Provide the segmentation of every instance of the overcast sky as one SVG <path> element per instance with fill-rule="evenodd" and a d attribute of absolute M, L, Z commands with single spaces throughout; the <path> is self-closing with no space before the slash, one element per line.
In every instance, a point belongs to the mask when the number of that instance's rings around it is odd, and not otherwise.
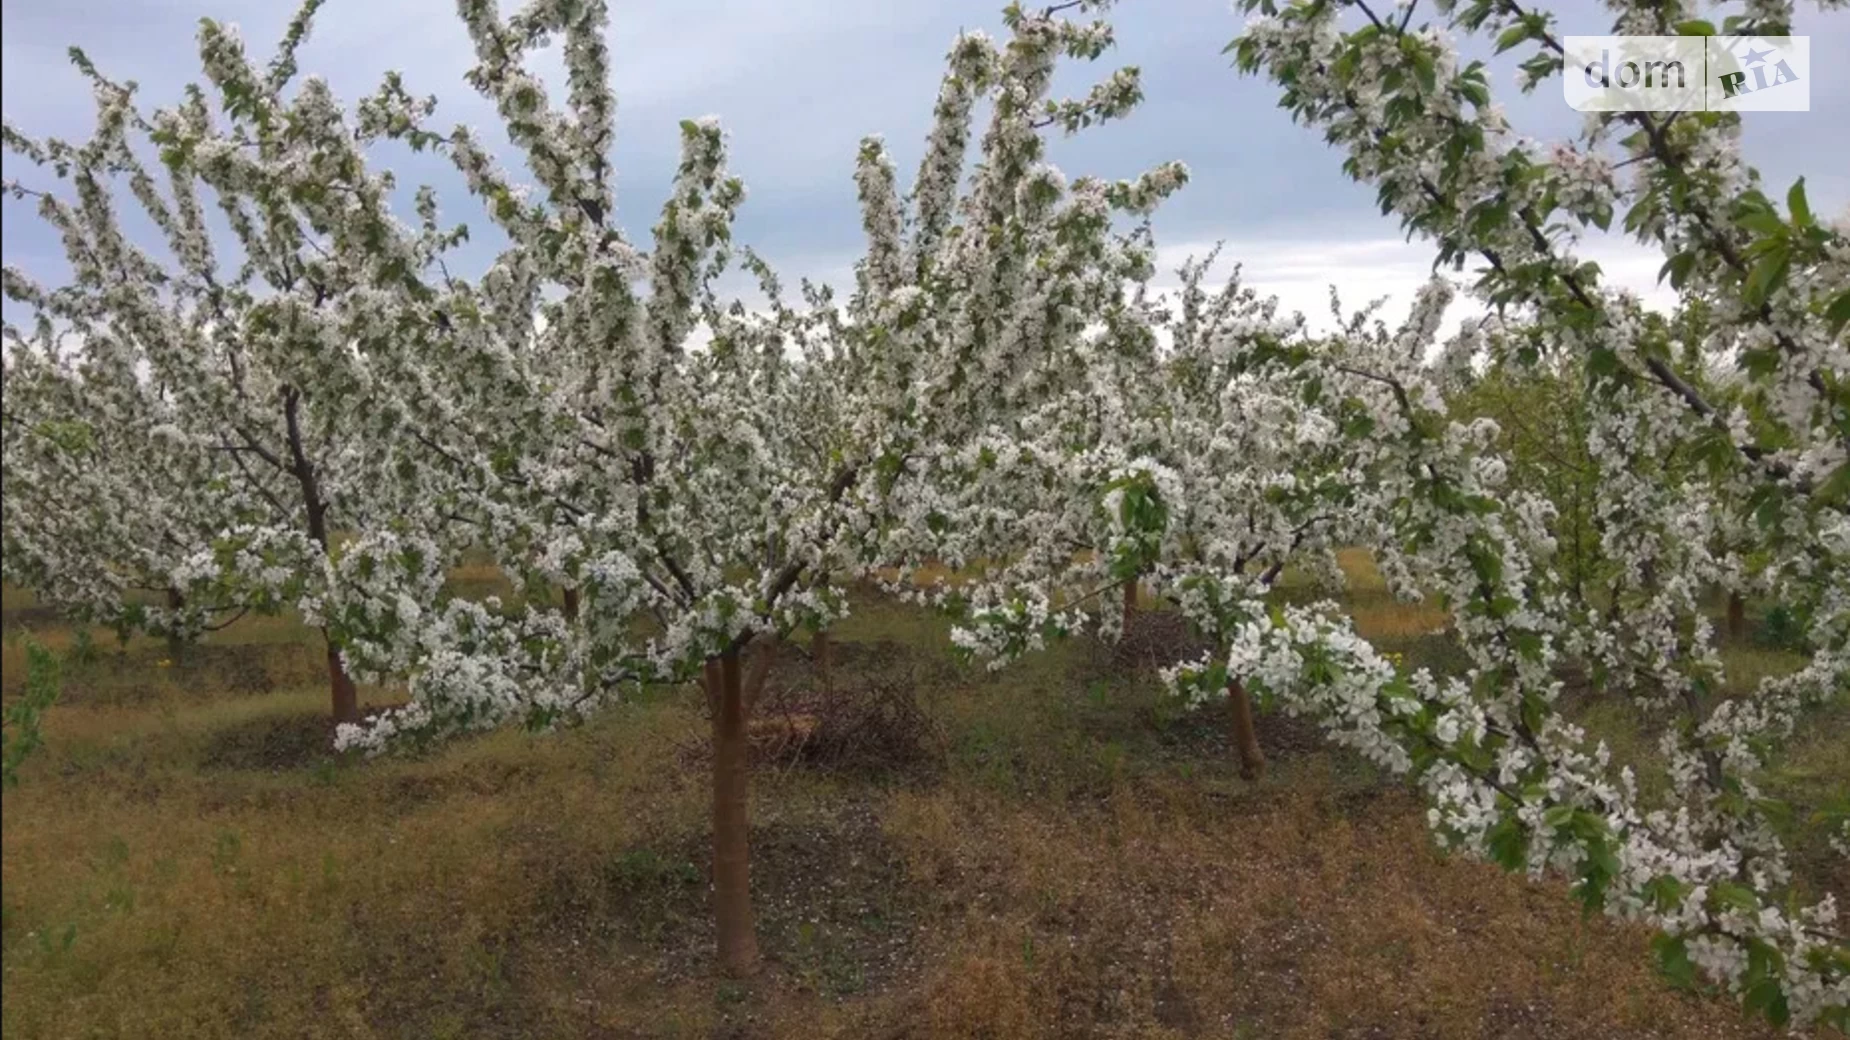
<path fill-rule="evenodd" d="M 621 219 L 633 237 L 644 240 L 675 165 L 679 119 L 716 114 L 731 133 L 731 166 L 749 186 L 737 237 L 764 253 L 792 284 L 799 275 L 841 281 L 861 246 L 851 174 L 858 139 L 882 132 L 907 178 L 920 155 L 945 51 L 961 28 L 1003 33 L 997 0 L 868 0 L 618 0 L 610 30 L 618 98 L 616 165 Z M 1141 66 L 1148 100 L 1128 120 L 1055 143 L 1053 158 L 1068 175 L 1128 176 L 1167 158 L 1187 162 L 1194 180 L 1160 215 L 1156 230 L 1168 261 L 1228 240 L 1224 256 L 1244 262 L 1248 281 L 1308 313 L 1321 314 L 1331 282 L 1355 305 L 1377 294 L 1405 295 L 1429 270 L 1431 249 L 1402 241 L 1397 223 L 1376 212 L 1372 189 L 1345 180 L 1339 156 L 1276 107 L 1276 87 L 1236 73 L 1220 50 L 1241 26 L 1225 0 L 1124 0 L 1113 13 L 1119 46 L 1093 67 L 1068 67 L 1056 87 L 1073 94 L 1118 63 Z M 89 92 L 64 55 L 69 44 L 81 45 L 108 75 L 140 82 L 146 103 L 168 104 L 184 83 L 201 78 L 193 37 L 202 15 L 238 24 L 255 58 L 265 61 L 292 9 L 279 0 L 4 0 L 0 76 L 7 118 L 32 135 L 86 136 L 93 117 Z M 472 62 L 471 46 L 451 4 L 435 0 L 328 0 L 300 57 L 302 70 L 324 76 L 348 103 L 373 89 L 386 69 L 400 69 L 413 92 L 439 96 L 438 128 L 462 122 L 493 132 L 493 111 L 461 78 Z M 1812 35 L 1811 112 L 1748 114 L 1745 119 L 1748 156 L 1779 192 L 1805 174 L 1815 210 L 1841 213 L 1850 197 L 1850 18 L 1806 10 L 1794 31 Z M 1501 66 L 1494 90 L 1522 129 L 1540 137 L 1561 136 L 1579 123 L 1553 80 L 1532 98 L 1519 95 L 1508 64 Z M 55 240 L 20 203 L 7 202 L 3 230 L 5 259 L 55 282 L 62 268 Z M 393 164 L 405 183 L 434 182 L 449 217 L 483 230 L 487 222 L 444 167 L 422 158 Z M 1613 278 L 1650 290 L 1661 260 L 1617 240 L 1587 244 Z M 1556 4 L 1562 34 L 1608 33 L 1609 16 L 1590 0 Z M 29 176 L 10 160 L 8 176 Z"/>

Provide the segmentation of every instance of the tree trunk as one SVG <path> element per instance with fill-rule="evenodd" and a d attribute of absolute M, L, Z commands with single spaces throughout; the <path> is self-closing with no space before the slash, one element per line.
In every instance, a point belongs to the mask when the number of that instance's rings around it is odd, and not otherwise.
<path fill-rule="evenodd" d="M 749 883 L 748 807 L 749 761 L 747 715 L 739 650 L 733 647 L 707 666 L 708 696 L 712 707 L 713 761 L 713 865 L 714 907 L 718 952 L 722 970 L 733 978 L 755 975 L 759 961 Z"/>
<path fill-rule="evenodd" d="M 324 633 L 332 699 L 332 712 L 335 723 L 358 722 L 359 716 L 356 685 L 346 671 L 338 649 L 331 639 L 327 639 Z"/>
<path fill-rule="evenodd" d="M 812 644 L 812 653 L 822 691 L 826 694 L 833 694 L 832 673 L 832 658 L 831 643 L 828 631 L 824 628 L 815 633 Z"/>
<path fill-rule="evenodd" d="M 574 586 L 566 586 L 563 590 L 563 612 L 566 620 L 570 623 L 576 623 L 579 617 L 580 609 L 580 593 L 578 588 Z"/>
<path fill-rule="evenodd" d="M 167 653 L 169 661 L 176 665 L 180 663 L 185 655 L 186 641 L 176 632 L 171 629 L 166 637 Z M 185 597 L 177 589 L 169 588 L 166 593 L 168 610 L 176 615 L 185 608 Z"/>
<path fill-rule="evenodd" d="M 1738 643 L 1745 641 L 1747 634 L 1747 625 L 1744 599 L 1739 592 L 1730 590 L 1727 606 L 1727 634 L 1731 641 Z"/>
<path fill-rule="evenodd" d="M 1248 780 L 1256 780 L 1263 776 L 1265 768 L 1265 759 L 1257 739 L 1250 695 L 1240 680 L 1231 678 L 1227 687 L 1232 739 L 1239 756 L 1241 777 Z"/>
<path fill-rule="evenodd" d="M 1610 584 L 1610 597 L 1606 614 L 1606 625 L 1611 626 L 1616 625 L 1623 611 L 1621 599 L 1625 591 L 1625 586 L 1622 578 L 1617 578 Z"/>
<path fill-rule="evenodd" d="M 302 498 L 309 535 L 324 555 L 331 557 L 331 541 L 326 518 L 328 503 L 321 491 L 316 470 L 305 445 L 298 413 L 300 396 L 294 387 L 286 385 L 281 390 L 290 460 L 289 472 L 297 479 Z M 333 718 L 336 724 L 359 721 L 357 688 L 345 669 L 339 649 L 323 627 L 331 689 Z"/>
<path fill-rule="evenodd" d="M 1138 593 L 1139 579 L 1134 577 L 1123 584 L 1123 614 L 1127 621 L 1137 609 L 1138 603 Z"/>

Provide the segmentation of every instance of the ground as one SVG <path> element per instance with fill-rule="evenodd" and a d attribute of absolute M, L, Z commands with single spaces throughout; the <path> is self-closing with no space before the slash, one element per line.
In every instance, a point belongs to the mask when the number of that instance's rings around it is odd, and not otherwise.
<path fill-rule="evenodd" d="M 1414 795 L 1287 718 L 1260 719 L 1272 772 L 1258 784 L 1239 780 L 1217 713 L 1187 713 L 1164 699 L 1138 658 L 1186 638 L 1157 618 L 1123 651 L 1077 640 L 994 674 L 951 659 L 941 621 L 867 596 L 836 633 L 835 698 L 817 698 L 814 669 L 794 651 L 773 672 L 754 783 L 753 868 L 766 972 L 747 984 L 714 977 L 706 896 L 708 791 L 703 700 L 693 689 L 655 691 L 576 729 L 547 735 L 497 733 L 414 758 L 350 761 L 329 752 L 314 634 L 285 619 L 246 619 L 175 662 L 163 644 L 97 635 L 92 646 L 8 589 L 8 635 L 27 629 L 65 655 L 65 698 L 49 713 L 45 747 L 3 799 L 5 1037 L 1774 1037 L 1723 997 L 1677 992 L 1652 970 L 1647 933 L 1581 913 L 1564 889 L 1439 853 Z M 1361 562 L 1351 602 L 1366 633 L 1423 662 L 1446 663 L 1435 611 L 1388 601 Z M 1781 784 L 1801 806 L 1850 781 L 1841 707 L 1802 739 Z M 1642 748 L 1649 740 L 1622 709 L 1588 705 L 1589 724 Z M 1801 852 L 1809 885 L 1847 893 L 1842 861 Z M 1791 666 L 1778 652 L 1741 647 L 1730 653 L 1766 671 Z M 23 648 L 8 640 L 4 686 L 10 696 L 21 683 Z M 869 691 L 893 710 L 832 721 Z"/>

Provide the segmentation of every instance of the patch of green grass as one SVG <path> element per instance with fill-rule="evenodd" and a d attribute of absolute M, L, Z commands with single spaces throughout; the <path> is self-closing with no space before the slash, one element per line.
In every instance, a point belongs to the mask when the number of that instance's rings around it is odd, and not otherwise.
<path fill-rule="evenodd" d="M 1125 663 L 1088 639 L 1065 642 L 996 674 L 950 660 L 945 619 L 862 593 L 835 632 L 840 685 L 901 682 L 944 733 L 945 767 L 876 777 L 778 762 L 753 774 L 752 870 L 766 974 L 743 984 L 717 978 L 711 966 L 704 699 L 691 687 L 653 687 L 584 725 L 547 735 L 496 731 L 412 756 L 359 760 L 327 749 L 318 635 L 286 618 L 247 620 L 210 639 L 197 659 L 162 668 L 158 641 L 110 646 L 75 670 L 80 693 L 47 716 L 46 743 L 0 812 L 0 965 L 7 982 L 0 1023 L 6 1036 L 371 1037 L 671 1036 L 922 1037 L 1465 1035 L 1771 1037 L 1724 1004 L 1681 998 L 1652 975 L 1646 937 L 1612 921 L 1585 921 L 1563 891 L 1435 852 L 1416 797 L 1288 718 L 1259 720 L 1272 771 L 1260 784 L 1238 779 L 1219 704 L 1192 711 L 1165 696 L 1144 663 Z M 1394 604 L 1364 570 L 1353 594 L 1368 631 L 1411 660 L 1445 667 L 1428 606 Z M 1778 784 L 1799 806 L 1846 775 L 1843 710 L 1802 739 Z M 1649 752 L 1635 720 L 1614 715 L 1599 725 Z M 1790 662 L 1771 656 L 1745 665 L 1770 675 Z M 814 680 L 793 654 L 793 682 Z"/>

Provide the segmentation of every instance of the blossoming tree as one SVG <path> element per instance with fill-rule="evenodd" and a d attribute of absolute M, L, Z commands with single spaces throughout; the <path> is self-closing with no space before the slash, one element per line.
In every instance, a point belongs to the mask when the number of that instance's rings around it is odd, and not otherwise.
<path fill-rule="evenodd" d="M 959 610 L 970 623 L 957 634 L 963 648 L 1001 661 L 1041 641 L 1093 625 L 1115 636 L 1135 600 L 1106 593 L 1142 585 L 1180 610 L 1212 644 L 1224 647 L 1231 630 L 1223 609 L 1264 593 L 1293 562 L 1340 581 L 1333 550 L 1347 539 L 1366 480 L 1338 433 L 1343 418 L 1320 400 L 1326 378 L 1354 378 L 1300 364 L 1314 347 L 1301 316 L 1285 317 L 1234 278 L 1217 293 L 1205 292 L 1202 282 L 1214 257 L 1183 266 L 1181 288 L 1172 301 L 1148 290 L 1147 255 L 1134 292 L 1117 287 L 1120 302 L 1068 362 L 1076 376 L 1030 414 L 991 424 L 944 468 L 945 522 L 936 525 L 932 556 L 981 569 L 981 581 L 926 594 Z M 1249 778 L 1264 770 L 1248 694 L 1237 675 L 1226 678 L 1232 738 Z M 1432 296 L 1417 325 L 1443 308 L 1444 296 Z"/>
<path fill-rule="evenodd" d="M 1432 326 L 1417 313 L 1401 335 L 1309 338 L 1259 353 L 1245 377 L 1269 383 L 1269 391 L 1246 395 L 1299 401 L 1315 386 L 1327 438 L 1292 438 L 1293 423 L 1270 431 L 1267 449 L 1284 457 L 1304 452 L 1306 465 L 1280 469 L 1355 481 L 1331 537 L 1372 548 L 1396 593 L 1439 596 L 1471 664 L 1462 676 L 1441 677 L 1391 664 L 1354 633 L 1334 603 L 1280 609 L 1263 598 L 1266 583 L 1212 560 L 1190 542 L 1193 518 L 1168 502 L 1194 503 L 1187 473 L 1145 462 L 1130 475 L 1148 483 L 1147 504 L 1125 509 L 1122 484 L 1091 483 L 1115 509 L 1087 514 L 1085 495 L 1064 495 L 1098 540 L 1112 520 L 1132 529 L 1154 587 L 1218 640 L 1219 653 L 1169 669 L 1168 678 L 1182 696 L 1205 701 L 1236 680 L 1276 708 L 1317 719 L 1332 737 L 1392 771 L 1413 775 L 1433 799 L 1432 823 L 1444 841 L 1517 869 L 1567 871 L 1587 905 L 1645 919 L 1666 931 L 1659 947 L 1668 970 L 1687 980 L 1698 965 L 1726 980 L 1729 966 L 1755 1006 L 1805 1019 L 1841 1015 L 1844 947 L 1830 897 L 1801 910 L 1789 905 L 1783 848 L 1763 820 L 1754 778 L 1807 704 L 1844 685 L 1843 661 L 1826 653 L 1789 679 L 1767 682 L 1748 700 L 1701 704 L 1700 720 L 1666 738 L 1670 793 L 1643 796 L 1630 767 L 1615 764 L 1556 708 L 1558 662 L 1586 650 L 1596 630 L 1613 646 L 1637 636 L 1576 611 L 1552 562 L 1551 508 L 1506 486 L 1494 425 L 1451 420 L 1433 371 L 1419 360 Z M 1067 546 L 1032 561 L 1023 553 L 971 593 L 963 642 L 1001 660 L 1087 622 L 1075 606 L 1112 585 L 1110 570 Z M 1082 459 L 1100 446 L 1020 439 L 983 447 L 996 458 Z M 1024 515 L 1051 528 L 1062 514 L 1035 504 Z M 1317 469 L 1321 452 L 1332 452 L 1342 464 Z"/>
<path fill-rule="evenodd" d="M 1691 120 L 1672 135 L 1646 117 L 1630 139 L 1634 183 L 1623 190 L 1600 150 L 1607 128 L 1542 158 L 1489 105 L 1484 69 L 1459 63 L 1440 33 L 1354 5 L 1367 22 L 1349 33 L 1335 25 L 1340 5 L 1313 1 L 1262 10 L 1233 50 L 1286 85 L 1284 105 L 1350 151 L 1349 172 L 1381 185 L 1383 206 L 1439 242 L 1441 262 L 1480 258 L 1479 295 L 1515 322 L 1519 335 L 1466 333 L 1447 345 L 1440 368 L 1422 363 L 1444 298 L 1427 295 L 1402 334 L 1278 342 L 1278 331 L 1218 338 L 1248 361 L 1211 379 L 1248 400 L 1302 401 L 1334 446 L 1320 466 L 1323 436 L 1290 436 L 1301 424 L 1246 424 L 1262 442 L 1239 453 L 1287 475 L 1327 474 L 1348 487 L 1335 536 L 1372 548 L 1397 593 L 1440 596 L 1471 666 L 1449 678 L 1392 666 L 1355 634 L 1335 606 L 1276 609 L 1230 553 L 1194 536 L 1195 509 L 1231 525 L 1211 475 L 1159 463 L 1165 437 L 1139 440 L 1137 395 L 1104 383 L 1039 422 L 997 429 L 965 450 L 965 475 L 1008 471 L 1011 496 L 942 539 L 999 563 L 974 590 L 961 590 L 964 646 L 1003 659 L 1087 622 L 1078 606 L 1131 575 L 1186 575 L 1170 595 L 1227 649 L 1169 673 L 1180 693 L 1205 699 L 1236 679 L 1285 711 L 1313 714 L 1335 738 L 1424 786 L 1441 840 L 1518 869 L 1567 871 L 1587 906 L 1653 923 L 1662 967 L 1684 983 L 1706 974 L 1776 1020 L 1845 1022 L 1850 959 L 1831 896 L 1802 902 L 1758 778 L 1807 710 L 1850 686 L 1844 627 L 1846 462 L 1844 229 L 1813 219 L 1799 185 L 1781 215 L 1739 167 L 1721 120 Z M 1584 355 L 1590 390 L 1586 451 L 1595 462 L 1601 552 L 1618 567 L 1611 612 L 1574 606 L 1553 566 L 1552 508 L 1507 488 L 1494 424 L 1451 420 L 1442 390 L 1465 360 L 1534 365 L 1534 343 Z M 1701 593 L 1753 582 L 1810 617 L 1811 659 L 1797 671 L 1730 699 Z M 1716 317 L 1701 344 L 1683 343 L 1630 297 L 1599 287 L 1597 267 L 1576 261 L 1560 220 L 1603 226 L 1629 201 L 1629 227 L 1671 248 L 1665 274 Z M 1668 793 L 1651 794 L 1556 708 L 1562 662 L 1591 662 L 1605 684 L 1671 717 L 1662 749 Z M 1500 18 L 1506 44 L 1535 36 L 1546 49 L 1525 67 L 1545 75 L 1552 41 L 1534 14 L 1483 2 L 1455 14 L 1468 27 Z M 1693 367 L 1720 358 L 1741 368 L 1724 412 Z M 1238 444 L 1199 398 L 1188 415 Z M 1697 459 L 1697 466 L 1639 465 L 1639 459 Z M 1114 471 L 1099 462 L 1151 454 Z M 1155 363 L 1146 378 L 1187 369 Z M 1181 454 L 1214 457 L 1206 441 Z M 1100 344 L 1128 338 L 1112 327 Z"/>
<path fill-rule="evenodd" d="M 439 136 L 408 108 L 392 133 L 451 158 L 509 242 L 480 281 L 440 280 L 426 305 L 441 318 L 410 438 L 427 453 L 442 500 L 513 575 L 535 574 L 576 591 L 570 620 L 535 599 L 518 615 L 455 600 L 429 611 L 443 576 L 424 552 L 411 569 L 379 556 L 372 636 L 349 645 L 382 674 L 408 677 L 411 703 L 340 733 L 343 746 L 373 748 L 518 720 L 541 725 L 585 714 L 639 683 L 703 680 L 713 721 L 715 907 L 721 963 L 736 974 L 753 971 L 758 958 L 749 897 L 746 722 L 777 638 L 825 625 L 846 608 L 841 583 L 904 554 L 913 518 L 904 488 L 983 414 L 1026 406 L 1087 318 L 1077 287 L 1116 279 L 1104 241 L 1112 209 L 1146 209 L 1182 181 L 1178 166 L 1123 185 L 1087 181 L 1069 197 L 1058 174 L 1042 164 L 1042 130 L 1117 117 L 1139 97 L 1134 73 L 1120 73 L 1075 102 L 1045 98 L 1059 57 L 1097 58 L 1111 42 L 1108 27 L 1010 8 L 1007 44 L 970 33 L 954 44 L 918 180 L 902 207 L 890 162 L 875 139 L 863 144 L 857 175 L 869 241 L 859 289 L 843 306 L 813 288 L 801 308 L 786 304 L 770 271 L 750 256 L 769 304 L 762 313 L 720 300 L 712 281 L 732 257 L 729 226 L 744 189 L 724 168 L 724 135 L 711 119 L 684 122 L 682 162 L 646 253 L 616 228 L 608 156 L 611 110 L 601 4 L 540 3 L 504 21 L 487 3 L 463 2 L 461 11 L 477 50 L 470 81 L 495 104 L 541 190 L 519 190 L 466 128 Z M 558 108 L 526 65 L 529 52 L 562 36 L 567 64 L 566 104 Z M 994 107 L 969 186 L 963 187 L 974 104 L 987 97 Z"/>
<path fill-rule="evenodd" d="M 1544 150 L 1517 135 L 1491 100 L 1485 66 L 1460 60 L 1442 29 L 1359 2 L 1258 3 L 1246 33 L 1231 46 L 1241 67 L 1281 82 L 1284 106 L 1347 152 L 1350 175 L 1378 186 L 1382 208 L 1437 244 L 1441 263 L 1477 262 L 1482 299 L 1534 322 L 1555 347 L 1584 357 L 1591 391 L 1588 451 L 1597 464 L 1602 553 L 1623 573 L 1627 609 L 1613 613 L 1563 609 L 1537 556 L 1488 527 L 1504 510 L 1487 508 L 1477 521 L 1453 508 L 1447 526 L 1465 535 L 1457 557 L 1427 558 L 1428 580 L 1449 574 L 1456 628 L 1477 664 L 1464 688 L 1399 677 L 1346 636 L 1339 652 L 1319 640 L 1322 623 L 1292 617 L 1253 627 L 1246 661 L 1272 660 L 1271 687 L 1305 690 L 1305 679 L 1335 670 L 1364 691 L 1372 671 L 1379 701 L 1421 729 L 1428 714 L 1445 726 L 1400 743 L 1434 795 L 1441 834 L 1511 866 L 1568 868 L 1589 905 L 1656 924 L 1663 967 L 1687 981 L 1697 968 L 1776 1020 L 1845 1022 L 1850 998 L 1850 960 L 1830 896 L 1803 908 L 1783 896 L 1791 875 L 1755 779 L 1808 708 L 1850 686 L 1845 620 L 1850 447 L 1842 328 L 1850 313 L 1847 231 L 1813 217 L 1801 183 L 1788 191 L 1784 213 L 1764 195 L 1733 144 L 1738 117 L 1620 113 L 1592 120 L 1581 139 Z M 1598 268 L 1574 257 L 1572 226 L 1607 227 L 1621 208 L 1627 230 L 1666 249 L 1665 276 L 1712 318 L 1701 353 L 1736 366 L 1739 386 L 1725 411 L 1700 388 L 1631 298 L 1600 286 Z M 1662 750 L 1673 782 L 1667 805 L 1647 806 L 1625 770 L 1609 779 L 1604 754 L 1557 714 L 1552 662 L 1563 654 L 1599 662 L 1613 684 L 1674 718 Z M 1750 581 L 1804 611 L 1812 653 L 1805 667 L 1733 699 L 1720 696 L 1724 674 L 1699 593 Z M 1505 0 L 1481 0 L 1444 9 L 1455 28 L 1497 31 L 1499 49 L 1536 44 L 1521 66 L 1530 87 L 1562 66 L 1549 15 Z M 1673 7 L 1619 7 L 1619 32 L 1712 33 Z M 1664 455 L 1674 450 L 1701 461 L 1702 479 L 1669 480 L 1626 464 L 1628 452 Z M 1775 3 L 1728 20 L 1726 32 L 1783 32 L 1791 10 Z"/>
<path fill-rule="evenodd" d="M 190 468 L 210 459 L 175 448 L 176 427 L 166 421 L 163 405 L 132 369 L 112 364 L 102 350 L 85 351 L 86 357 L 61 356 L 47 349 L 49 337 L 10 340 L 4 368 L 4 407 L 0 412 L 0 448 L 8 498 L 3 560 L 7 582 L 37 591 L 41 598 L 81 620 L 109 625 L 124 635 L 141 628 L 166 634 L 177 650 L 188 636 L 229 619 L 209 604 L 188 603 L 174 577 L 188 557 L 210 544 L 218 520 L 227 514 L 218 475 Z"/>
<path fill-rule="evenodd" d="M 311 77 L 285 99 L 315 4 L 299 13 L 267 69 L 252 65 L 234 31 L 207 20 L 198 38 L 217 113 L 203 88 L 190 87 L 182 104 L 143 115 L 131 85 L 107 80 L 76 50 L 73 59 L 92 81 L 98 105 L 97 135 L 84 145 L 34 140 L 8 125 L 5 144 L 17 155 L 75 187 L 74 200 L 17 180 L 5 185 L 13 200 L 30 201 L 62 240 L 72 279 L 54 290 L 9 266 L 5 294 L 38 315 L 31 334 L 9 325 L 8 468 L 28 490 L 7 534 L 54 600 L 115 603 L 119 619 L 189 633 L 206 608 L 296 610 L 325 633 L 334 718 L 357 718 L 357 690 L 341 648 L 357 634 L 342 602 L 342 535 L 416 526 L 429 533 L 443 529 L 418 477 L 429 469 L 408 448 L 403 388 L 413 387 L 433 325 L 421 314 L 424 272 L 455 239 L 429 222 L 409 228 L 390 214 L 391 176 L 367 171 L 363 151 L 389 127 L 404 96 L 390 84 L 349 123 L 324 81 Z M 131 583 L 169 590 L 190 613 L 150 611 L 119 600 Z M 160 239 L 139 242 L 124 229 L 123 188 Z M 65 525 L 74 512 L 108 520 L 69 528 L 69 543 L 42 534 Z M 203 199 L 214 200 L 226 231 L 214 232 Z M 86 570 L 52 565 L 58 555 L 90 561 Z M 157 150 L 165 186 L 142 157 Z"/>

